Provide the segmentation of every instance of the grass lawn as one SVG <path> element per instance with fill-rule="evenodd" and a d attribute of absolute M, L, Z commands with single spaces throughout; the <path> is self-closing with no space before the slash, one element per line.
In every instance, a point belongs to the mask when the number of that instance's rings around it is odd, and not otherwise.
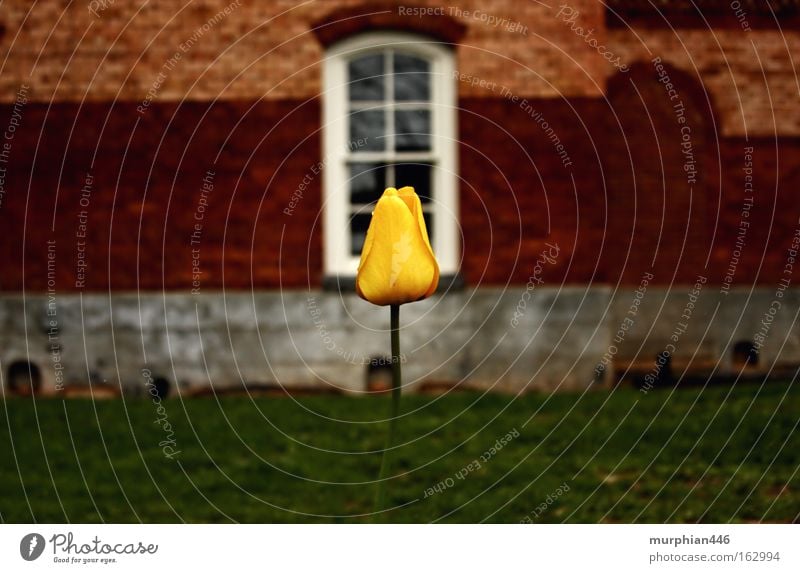
<path fill-rule="evenodd" d="M 400 440 L 392 461 L 395 478 L 388 483 L 388 501 L 398 507 L 385 519 L 397 522 L 518 522 L 528 517 L 532 522 L 797 521 L 800 510 L 800 434 L 796 431 L 800 413 L 800 388 L 786 383 L 643 393 L 631 389 L 575 394 L 510 396 L 463 393 L 444 397 L 404 396 Z M 165 457 L 159 444 L 168 436 L 156 421 L 155 405 L 147 399 L 102 401 L 7 399 L 0 410 L 0 519 L 5 522 L 249 522 L 366 521 L 356 515 L 371 512 L 376 479 L 386 426 L 373 421 L 388 413 L 388 398 L 321 397 L 279 398 L 170 399 L 163 402 L 179 453 L 173 461 Z M 511 431 L 511 439 L 494 452 L 485 453 Z"/>

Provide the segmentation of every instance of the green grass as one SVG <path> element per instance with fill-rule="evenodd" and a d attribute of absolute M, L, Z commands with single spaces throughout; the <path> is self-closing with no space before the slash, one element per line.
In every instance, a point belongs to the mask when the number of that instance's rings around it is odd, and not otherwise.
<path fill-rule="evenodd" d="M 384 519 L 395 522 L 517 522 L 528 516 L 533 522 L 796 521 L 800 508 L 800 435 L 795 431 L 800 417 L 799 389 L 784 383 L 725 388 L 640 393 L 627 389 L 609 393 L 509 396 L 466 393 L 437 398 L 404 396 L 399 448 L 394 452 L 387 500 L 395 507 Z M 372 422 L 388 413 L 388 399 L 375 398 L 315 397 L 299 399 L 276 398 L 172 399 L 164 402 L 180 453 L 175 461 L 165 458 L 158 443 L 166 438 L 151 402 L 144 399 L 108 401 L 8 399 L 0 410 L 0 517 L 4 522 L 229 522 L 348 522 L 368 520 L 357 515 L 371 512 L 381 455 L 369 452 L 383 447 L 386 424 Z M 520 434 L 463 479 L 453 477 L 514 428 Z M 426 498 L 425 490 L 451 477 L 453 486 Z M 552 494 L 565 482 L 570 490 L 554 498 Z"/>

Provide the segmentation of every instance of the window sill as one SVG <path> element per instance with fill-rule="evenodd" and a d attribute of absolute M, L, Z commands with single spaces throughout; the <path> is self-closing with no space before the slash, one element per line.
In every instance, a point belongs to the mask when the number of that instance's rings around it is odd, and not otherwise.
<path fill-rule="evenodd" d="M 355 277 L 347 275 L 325 275 L 322 281 L 322 289 L 325 291 L 347 293 L 355 292 Z M 449 291 L 459 291 L 464 289 L 465 285 L 463 278 L 459 273 L 441 275 L 436 293 L 440 294 Z"/>

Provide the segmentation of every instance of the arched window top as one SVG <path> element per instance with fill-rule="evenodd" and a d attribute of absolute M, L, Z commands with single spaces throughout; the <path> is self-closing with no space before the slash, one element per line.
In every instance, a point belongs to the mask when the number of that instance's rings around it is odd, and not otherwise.
<path fill-rule="evenodd" d="M 397 32 L 414 33 L 445 44 L 458 44 L 466 32 L 466 26 L 460 21 L 450 16 L 443 10 L 435 10 L 420 18 L 412 5 L 397 6 L 394 2 L 370 2 L 362 4 L 335 9 L 312 24 L 312 30 L 321 44 L 327 48 L 340 41 L 370 31 L 381 30 L 385 33 Z"/>
<path fill-rule="evenodd" d="M 329 46 L 326 51 L 326 58 L 343 57 L 347 59 L 354 59 L 372 53 L 395 51 L 425 59 L 444 58 L 453 58 L 453 51 L 451 46 L 434 38 L 415 33 L 384 30 L 379 31 L 369 31 L 347 37 Z"/>

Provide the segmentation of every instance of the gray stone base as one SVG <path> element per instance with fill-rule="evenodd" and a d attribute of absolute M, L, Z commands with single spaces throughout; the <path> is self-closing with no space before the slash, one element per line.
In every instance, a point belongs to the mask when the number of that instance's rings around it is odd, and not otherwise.
<path fill-rule="evenodd" d="M 210 385 L 218 389 L 254 384 L 327 387 L 351 393 L 364 392 L 369 360 L 389 355 L 388 308 L 376 307 L 351 294 L 322 291 L 269 291 L 248 293 L 68 295 L 0 296 L 0 357 L 4 382 L 13 362 L 30 361 L 40 369 L 45 392 L 57 393 L 66 385 L 103 381 L 132 393 L 143 392 L 145 368 L 185 392 Z M 651 361 L 673 341 L 675 363 L 695 361 L 718 365 L 720 371 L 731 371 L 731 350 L 737 341 L 756 339 L 769 326 L 760 344 L 759 368 L 800 363 L 800 339 L 794 326 L 800 305 L 797 289 L 787 289 L 778 297 L 774 288 L 734 289 L 725 294 L 716 286 L 702 285 L 699 294 L 691 296 L 692 288 L 647 288 L 644 293 L 607 287 L 465 289 L 401 307 L 404 384 L 412 392 L 424 382 L 460 383 L 475 388 L 514 392 L 538 390 L 584 389 L 593 385 L 608 385 L 621 364 Z M 610 365 L 604 370 L 596 368 L 605 359 Z M 693 300 L 690 316 L 686 317 L 687 304 Z"/>

